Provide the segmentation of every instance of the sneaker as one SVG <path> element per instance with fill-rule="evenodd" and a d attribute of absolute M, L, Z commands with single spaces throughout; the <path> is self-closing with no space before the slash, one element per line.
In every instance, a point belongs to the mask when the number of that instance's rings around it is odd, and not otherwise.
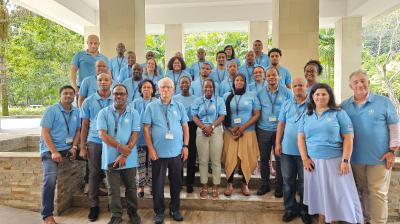
<path fill-rule="evenodd" d="M 108 224 L 121 224 L 122 222 L 122 218 L 120 217 L 111 217 L 110 222 L 109 220 Z"/>
<path fill-rule="evenodd" d="M 183 217 L 180 213 L 179 210 L 177 211 L 170 211 L 169 215 L 170 213 L 170 216 L 174 219 L 172 220 L 179 221 L 183 221 Z"/>
<path fill-rule="evenodd" d="M 257 194 L 258 195 L 264 195 L 270 191 L 270 189 L 268 185 L 260 185 L 262 186 L 258 189 Z"/>
<path fill-rule="evenodd" d="M 187 193 L 193 193 L 194 189 L 193 191 L 193 186 L 191 185 L 187 185 L 186 189 Z"/>
<path fill-rule="evenodd" d="M 163 224 L 164 222 L 164 214 L 162 213 L 158 213 L 160 214 L 156 214 L 154 218 L 154 220 L 153 218 L 155 224 Z"/>
<path fill-rule="evenodd" d="M 276 198 L 282 198 L 283 197 L 283 193 L 282 189 L 276 188 L 278 189 L 276 189 L 274 194 Z"/>
<path fill-rule="evenodd" d="M 304 210 L 300 212 L 300 216 L 304 224 L 312 224 L 312 219 L 310 215 L 309 215 L 307 211 Z"/>
<path fill-rule="evenodd" d="M 294 212 L 289 210 L 286 210 L 283 215 L 282 217 L 282 221 L 285 222 L 289 222 L 296 218 L 297 216 L 298 215 Z"/>
<path fill-rule="evenodd" d="M 88 216 L 89 221 L 93 222 L 97 220 L 99 215 L 99 207 L 97 206 L 95 207 L 91 207 Z"/>
<path fill-rule="evenodd" d="M 141 219 L 139 215 L 138 215 L 136 211 L 134 212 L 128 212 L 128 214 L 130 221 L 131 224 L 139 224 L 141 223 Z"/>

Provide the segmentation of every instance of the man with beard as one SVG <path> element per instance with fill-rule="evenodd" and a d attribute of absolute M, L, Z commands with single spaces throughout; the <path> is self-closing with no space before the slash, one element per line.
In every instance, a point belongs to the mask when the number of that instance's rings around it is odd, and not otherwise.
<path fill-rule="evenodd" d="M 239 73 L 244 75 L 246 78 L 246 82 L 248 86 L 251 84 L 253 84 L 255 81 L 253 77 L 253 71 L 255 67 L 255 55 L 254 51 L 251 50 L 247 52 L 245 59 L 246 59 L 245 61 L 246 63 L 239 68 Z"/>
<path fill-rule="evenodd" d="M 64 86 L 60 88 L 60 101 L 54 105 L 47 108 L 41 120 L 41 135 L 39 144 L 40 154 L 42 162 L 43 170 L 42 201 L 41 199 L 41 215 L 45 224 L 52 224 L 56 223 L 53 216 L 54 204 L 54 199 L 57 175 L 58 164 L 62 163 L 65 157 L 70 153 L 72 159 L 76 159 L 77 145 L 79 141 L 80 129 L 80 121 L 79 110 L 72 105 L 75 95 L 75 89 L 71 86 Z"/>
<path fill-rule="evenodd" d="M 113 77 L 113 78 L 116 82 L 121 83 L 127 79 L 132 77 L 133 69 L 133 65 L 136 64 L 136 54 L 132 51 L 128 51 L 126 55 L 127 55 L 127 64 L 124 65 L 119 73 L 118 77 Z"/>
<path fill-rule="evenodd" d="M 122 223 L 122 218 L 123 210 L 120 192 L 120 185 L 121 179 L 125 186 L 125 194 L 127 205 L 127 212 L 131 223 L 140 223 L 140 218 L 137 213 L 138 205 L 137 200 L 136 183 L 135 179 L 136 175 L 136 169 L 139 165 L 136 143 L 140 129 L 140 118 L 138 112 L 131 107 L 127 102 L 128 94 L 126 87 L 122 84 L 117 84 L 113 89 L 113 104 L 101 110 L 98 115 L 97 122 L 97 129 L 102 140 L 102 159 L 101 168 L 106 171 L 106 176 L 109 189 L 109 208 L 112 215 L 111 219 L 109 223 L 114 224 L 118 224 Z"/>
<path fill-rule="evenodd" d="M 226 66 L 227 56 L 225 52 L 223 51 L 219 51 L 216 55 L 217 67 L 214 69 L 213 70 L 210 76 L 211 80 L 212 78 L 216 84 L 220 85 L 223 80 L 224 82 L 225 78 L 228 78 L 228 73 L 226 70 Z"/>
<path fill-rule="evenodd" d="M 134 64 L 133 67 L 133 76 L 131 77 L 126 79 L 123 83 L 127 88 L 128 90 L 128 102 L 133 102 L 135 99 L 140 98 L 139 85 L 141 83 L 142 79 L 142 69 L 140 65 L 140 64 Z"/>
<path fill-rule="evenodd" d="M 270 61 L 270 67 L 273 67 L 277 69 L 279 77 L 279 84 L 288 88 L 291 89 L 292 78 L 291 75 L 290 71 L 285 67 L 280 65 L 280 60 L 282 55 L 282 51 L 280 49 L 276 48 L 272 48 L 268 53 L 268 54 Z"/>
<path fill-rule="evenodd" d="M 233 85 L 233 80 L 236 75 L 238 75 L 238 65 L 235 61 L 231 61 L 228 66 L 228 69 L 229 77 L 226 79 L 220 84 L 219 93 L 218 93 L 220 97 L 223 97 L 225 93 L 232 91 Z"/>
<path fill-rule="evenodd" d="M 102 143 L 97 131 L 96 120 L 97 122 L 97 116 L 100 110 L 112 104 L 112 98 L 110 89 L 112 81 L 111 75 L 107 73 L 102 73 L 97 76 L 98 91 L 94 94 L 85 99 L 80 109 L 81 109 L 82 126 L 81 131 L 80 156 L 85 159 L 87 158 L 89 171 L 88 183 L 89 189 L 88 189 L 90 209 L 88 219 L 93 222 L 97 220 L 99 213 L 99 190 L 101 179 L 102 181 L 101 174 L 102 174 L 101 167 Z"/>
<path fill-rule="evenodd" d="M 211 66 L 211 70 L 214 69 L 214 65 L 209 61 L 206 61 L 206 52 L 204 48 L 199 48 L 197 51 L 197 55 L 198 61 L 193 64 L 192 65 L 191 67 L 192 81 L 198 80 L 201 75 L 201 70 L 203 63 L 207 62 Z"/>
<path fill-rule="evenodd" d="M 201 67 L 201 69 L 200 78 L 192 82 L 190 89 L 191 94 L 197 97 L 202 96 L 204 81 L 206 79 L 209 77 L 212 71 L 212 66 L 208 62 L 204 62 Z M 215 93 L 219 94 L 219 86 L 216 82 L 215 85 Z"/>
<path fill-rule="evenodd" d="M 255 40 L 253 43 L 253 50 L 255 54 L 255 62 L 256 64 L 262 66 L 265 70 L 270 64 L 270 62 L 268 57 L 269 56 L 264 53 L 263 52 L 263 44 L 261 40 Z"/>
<path fill-rule="evenodd" d="M 114 81 L 118 82 L 118 77 L 120 77 L 120 75 L 123 67 L 124 69 L 128 63 L 127 58 L 124 54 L 126 50 L 124 43 L 118 43 L 116 48 L 117 54 L 117 56 L 111 59 L 110 62 L 110 70 L 112 77 Z"/>

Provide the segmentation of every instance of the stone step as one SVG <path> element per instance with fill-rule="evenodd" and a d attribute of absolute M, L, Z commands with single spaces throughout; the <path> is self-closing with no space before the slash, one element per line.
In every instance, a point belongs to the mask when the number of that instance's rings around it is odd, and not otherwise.
<path fill-rule="evenodd" d="M 274 198 L 274 192 L 272 191 L 262 196 L 256 195 L 256 190 L 251 190 L 251 196 L 242 196 L 240 188 L 235 188 L 232 196 L 226 197 L 223 193 L 225 188 L 219 187 L 220 197 L 218 200 L 211 200 L 211 188 L 210 191 L 209 199 L 201 199 L 199 195 L 200 187 L 195 187 L 193 193 L 186 193 L 186 189 L 182 187 L 181 195 L 181 209 L 208 211 L 247 211 L 251 212 L 280 211 L 284 210 L 283 203 L 283 198 Z M 145 188 L 145 196 L 138 199 L 139 208 L 148 209 L 153 209 L 153 204 L 152 197 Z M 72 207 L 88 207 L 88 197 L 83 194 L 73 196 Z M 170 202 L 170 198 L 169 187 L 165 187 L 164 191 L 166 210 Z M 100 206 L 102 210 L 107 209 L 108 203 L 108 197 L 100 197 Z M 125 207 L 126 207 L 126 201 L 123 193 L 121 193 L 122 200 Z M 122 188 L 120 192 L 124 192 Z"/>

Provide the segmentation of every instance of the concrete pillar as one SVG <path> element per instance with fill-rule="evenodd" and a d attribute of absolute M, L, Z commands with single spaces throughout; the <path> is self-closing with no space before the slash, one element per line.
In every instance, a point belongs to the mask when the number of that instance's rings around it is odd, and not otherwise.
<path fill-rule="evenodd" d="M 117 1 L 109 0 L 101 0 L 99 3 L 99 19 L 101 50 L 101 52 L 111 58 L 115 56 L 116 52 L 115 50 L 117 43 L 122 42 L 124 43 L 127 49 L 135 51 L 136 47 L 136 37 L 142 37 L 137 41 L 142 42 L 146 33 L 136 33 L 144 30 L 143 25 L 145 20 L 144 16 L 144 0 L 121 0 Z M 136 11 L 136 6 L 142 7 Z M 139 13 L 139 10 L 143 11 Z"/>
<path fill-rule="evenodd" d="M 127 49 L 129 50 L 133 50 L 136 54 L 137 62 L 140 63 L 144 63 L 145 61 L 146 45 L 146 40 L 145 19 L 145 0 L 135 0 L 135 48 L 133 49 Z"/>
<path fill-rule="evenodd" d="M 335 45 L 334 68 L 334 90 L 337 101 L 340 102 L 352 95 L 352 93 L 349 87 L 349 77 L 350 73 L 356 70 L 361 68 L 362 50 L 362 17 L 350 17 L 348 18 L 342 18 L 335 23 Z"/>
<path fill-rule="evenodd" d="M 179 51 L 183 53 L 184 46 L 183 45 L 183 29 L 182 24 L 165 24 L 165 67 L 167 67 L 168 62 L 171 57 L 173 57 L 176 52 Z"/>
<path fill-rule="evenodd" d="M 272 33 L 273 41 L 273 47 L 279 47 L 283 53 L 281 64 L 287 67 L 291 72 L 293 76 L 303 76 L 303 68 L 306 62 L 311 59 L 318 59 L 319 33 L 319 0 L 273 0 L 273 29 Z"/>
<path fill-rule="evenodd" d="M 263 50 L 267 53 L 268 51 L 268 26 L 268 21 L 250 21 L 249 24 L 249 30 L 248 45 L 248 49 L 252 49 L 253 45 L 253 42 L 256 40 L 261 40 L 263 44 L 264 48 Z"/>

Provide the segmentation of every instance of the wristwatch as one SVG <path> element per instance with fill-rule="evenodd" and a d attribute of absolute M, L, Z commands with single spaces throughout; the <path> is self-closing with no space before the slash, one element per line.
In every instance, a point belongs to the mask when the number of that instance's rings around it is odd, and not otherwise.
<path fill-rule="evenodd" d="M 211 129 L 215 129 L 215 126 L 214 125 L 210 126 L 213 128 Z"/>
<path fill-rule="evenodd" d="M 75 145 L 71 147 L 73 148 L 72 149 L 78 150 L 77 149 L 79 148 Z"/>
<path fill-rule="evenodd" d="M 349 160 L 347 159 L 342 159 L 342 162 L 345 163 L 349 163 Z"/>
<path fill-rule="evenodd" d="M 386 152 L 389 152 L 393 154 L 394 155 L 395 154 L 395 150 L 390 149 Z"/>

